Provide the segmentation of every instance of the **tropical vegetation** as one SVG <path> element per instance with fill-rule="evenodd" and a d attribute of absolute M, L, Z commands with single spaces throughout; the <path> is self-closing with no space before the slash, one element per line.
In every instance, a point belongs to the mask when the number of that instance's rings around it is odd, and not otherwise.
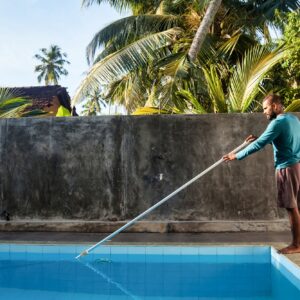
<path fill-rule="evenodd" d="M 270 79 L 268 83 L 268 88 L 272 89 L 277 92 L 284 96 L 284 98 L 287 106 L 295 99 L 300 99 L 300 37 L 299 33 L 300 23 L 300 9 L 286 14 L 278 14 L 277 16 L 279 23 L 284 24 L 283 29 L 282 27 L 283 34 L 280 40 L 279 39 L 279 44 L 284 45 L 288 48 L 288 54 L 282 62 L 274 68 L 272 72 L 269 75 Z"/>
<path fill-rule="evenodd" d="M 154 113 L 167 113 L 250 112 L 262 109 L 258 100 L 271 91 L 289 94 L 291 86 L 297 91 L 288 97 L 287 106 L 296 98 L 299 80 L 299 60 L 299 38 L 298 29 L 300 1 L 282 0 L 205 0 L 201 1 L 197 0 L 83 0 L 81 4 L 85 7 L 106 2 L 120 11 L 130 10 L 132 14 L 105 27 L 97 33 L 87 47 L 87 59 L 91 66 L 90 70 L 78 89 L 73 100 L 73 105 L 86 99 L 86 95 L 101 88 L 101 98 L 107 102 L 124 105 L 129 113 L 142 113 L 148 111 Z M 271 33 L 275 30 L 283 32 L 283 38 L 275 41 Z M 280 70 L 281 74 L 290 74 L 281 78 L 275 70 Z M 288 109 L 295 109 L 297 101 Z"/>
<path fill-rule="evenodd" d="M 30 100 L 26 99 L 20 95 L 18 91 L 16 90 L 5 88 L 0 88 L 0 118 L 16 118 L 21 117 L 27 115 L 26 108 L 30 105 L 32 104 Z"/>
<path fill-rule="evenodd" d="M 57 85 L 61 75 L 68 76 L 68 71 L 64 67 L 65 65 L 70 63 L 67 59 L 67 54 L 62 52 L 59 46 L 55 45 L 51 45 L 49 49 L 43 48 L 39 50 L 41 54 L 37 54 L 33 57 L 40 61 L 40 64 L 36 66 L 34 71 L 40 74 L 37 77 L 39 84 L 43 80 L 45 81 L 45 85 L 50 85 L 52 84 Z"/>
<path fill-rule="evenodd" d="M 106 101 L 103 100 L 101 95 L 101 91 L 98 89 L 94 90 L 91 91 L 91 92 L 87 94 L 85 98 L 86 100 L 84 104 L 83 105 L 82 115 L 85 116 L 91 116 L 96 115 L 101 113 L 101 109 L 102 107 L 106 107 L 107 105 Z"/>

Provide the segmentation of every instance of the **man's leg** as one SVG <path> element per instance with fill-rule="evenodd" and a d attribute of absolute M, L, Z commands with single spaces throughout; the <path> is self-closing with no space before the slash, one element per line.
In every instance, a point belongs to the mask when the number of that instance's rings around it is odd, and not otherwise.
<path fill-rule="evenodd" d="M 278 203 L 280 207 L 285 207 L 288 213 L 291 227 L 292 239 L 292 243 L 287 247 L 280 250 L 279 252 L 284 254 L 295 253 L 300 253 L 300 211 L 299 213 L 300 205 L 300 163 L 276 171 L 277 186 L 278 194 Z"/>
<path fill-rule="evenodd" d="M 287 208 L 287 209 L 289 216 L 291 228 L 292 236 L 292 244 L 278 251 L 283 254 L 300 253 L 300 215 L 298 207 L 295 208 Z"/>

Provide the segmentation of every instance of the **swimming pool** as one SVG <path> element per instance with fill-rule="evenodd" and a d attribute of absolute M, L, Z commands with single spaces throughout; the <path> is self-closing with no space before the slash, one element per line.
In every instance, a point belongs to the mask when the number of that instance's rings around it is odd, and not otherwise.
<path fill-rule="evenodd" d="M 100 247 L 90 254 L 78 261 L 73 258 L 84 249 L 84 246 L 72 245 L 13 245 L 1 244 L 0 249 L 0 299 L 70 299 L 74 300 L 91 299 L 108 299 L 112 300 L 123 299 L 162 299 L 166 300 L 175 299 L 219 299 L 234 299 L 261 300 L 282 299 L 287 300 L 300 298 L 300 271 L 298 267 L 270 247 L 217 247 L 131 246 L 106 246 Z"/>

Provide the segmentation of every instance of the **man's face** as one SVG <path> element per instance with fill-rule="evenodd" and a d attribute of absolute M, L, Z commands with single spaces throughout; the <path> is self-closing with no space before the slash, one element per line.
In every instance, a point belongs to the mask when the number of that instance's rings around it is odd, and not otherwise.
<path fill-rule="evenodd" d="M 266 116 L 269 121 L 270 121 L 276 118 L 277 114 L 276 113 L 276 104 L 269 100 L 267 100 L 263 102 L 263 112 Z"/>

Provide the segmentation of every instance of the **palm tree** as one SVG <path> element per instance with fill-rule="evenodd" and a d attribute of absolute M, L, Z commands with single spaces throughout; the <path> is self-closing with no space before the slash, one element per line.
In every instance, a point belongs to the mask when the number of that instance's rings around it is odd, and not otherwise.
<path fill-rule="evenodd" d="M 39 83 L 44 79 L 45 81 L 45 85 L 54 84 L 54 85 L 58 84 L 58 80 L 59 80 L 61 75 L 68 75 L 68 71 L 64 67 L 65 64 L 70 64 L 70 62 L 66 60 L 67 57 L 67 53 L 61 53 L 61 48 L 56 45 L 51 45 L 48 50 L 45 48 L 40 49 L 42 55 L 36 54 L 34 57 L 39 60 L 42 64 L 35 66 L 35 72 L 39 73 L 37 78 Z"/>
<path fill-rule="evenodd" d="M 87 48 L 87 58 L 94 63 L 89 73 L 78 89 L 72 103 L 82 100 L 88 90 L 93 89 L 101 85 L 109 100 L 124 104 L 129 112 L 135 110 L 139 105 L 156 106 L 160 109 L 170 110 L 175 107 L 182 112 L 194 107 L 197 101 L 198 111 L 220 111 L 210 99 L 212 94 L 209 85 L 209 78 L 207 70 L 215 69 L 223 87 L 228 85 L 228 81 L 233 71 L 250 48 L 260 43 L 256 32 L 263 32 L 265 26 L 264 22 L 254 19 L 255 13 L 261 8 L 266 13 L 274 12 L 274 2 L 278 4 L 286 3 L 284 8 L 294 9 L 293 1 L 256 1 L 252 0 L 246 1 L 229 0 L 219 1 L 197 1 L 193 0 L 173 1 L 148 1 L 155 4 L 146 14 L 127 17 L 113 23 L 97 33 Z M 192 40 L 197 41 L 194 35 L 206 18 L 211 4 L 215 4 L 213 12 L 217 14 L 215 18 L 211 14 L 207 21 L 214 21 L 203 44 L 190 55 Z M 114 6 L 123 8 L 125 4 L 129 7 L 141 5 L 141 1 L 111 0 Z M 100 3 L 105 2 L 100 0 L 84 0 L 84 4 Z M 100 46 L 104 46 L 104 50 L 95 58 L 96 51 Z M 228 96 L 229 90 L 222 91 Z M 251 100 L 256 100 L 253 93 Z M 202 36 L 206 35 L 205 29 Z"/>
<path fill-rule="evenodd" d="M 223 0 L 212 0 L 210 2 L 206 12 L 204 16 L 196 33 L 191 46 L 188 54 L 191 61 L 195 61 L 204 41 L 205 38 L 209 30 L 210 26 L 211 26 L 218 11 L 221 5 L 222 1 Z"/>
<path fill-rule="evenodd" d="M 98 89 L 97 89 L 88 94 L 86 97 L 87 100 L 83 106 L 84 110 L 83 108 L 82 115 L 85 116 L 92 116 L 101 113 L 101 106 L 106 107 L 107 103 L 102 99 L 100 90 Z"/>
<path fill-rule="evenodd" d="M 187 62 L 181 53 L 173 55 L 170 46 L 176 42 L 183 32 L 184 28 L 179 28 L 180 23 L 183 19 L 174 14 L 178 11 L 182 14 L 186 9 L 185 5 L 173 4 L 172 1 L 149 1 L 156 4 L 156 13 L 128 17 L 109 25 L 97 34 L 89 45 L 87 50 L 87 54 L 89 61 L 93 61 L 96 50 L 99 46 L 104 45 L 105 47 L 104 51 L 97 56 L 89 73 L 73 99 L 74 104 L 82 99 L 88 90 L 96 87 L 99 85 L 106 85 L 108 91 L 107 95 L 118 96 L 117 99 L 123 98 L 118 103 L 125 103 L 128 111 L 135 110 L 135 104 L 130 104 L 133 94 L 136 104 L 141 104 L 141 99 L 146 99 L 147 103 L 153 102 L 159 93 L 170 94 L 166 88 L 163 92 L 161 86 L 167 86 L 171 88 L 175 86 L 172 82 L 166 78 L 160 79 L 161 75 L 159 71 L 155 71 L 156 65 L 151 66 L 151 62 L 158 61 L 170 55 L 174 61 L 180 57 L 181 59 L 175 71 L 177 75 L 183 74 L 182 70 L 186 67 Z M 145 75 L 145 68 L 153 75 L 144 80 L 139 74 Z M 85 4 L 95 2 L 99 3 L 103 1 L 84 1 Z M 161 85 L 156 89 L 154 83 Z M 162 63 L 167 64 L 167 59 Z M 140 1 L 128 1 L 131 3 Z M 134 94 L 128 91 L 134 90 Z M 120 1 L 123 3 L 127 1 Z M 191 3 L 194 1 L 187 1 Z"/>
<path fill-rule="evenodd" d="M 31 104 L 32 104 L 31 101 L 26 99 L 22 97 L 18 91 L 19 90 L 14 90 L 6 88 L 0 88 L 0 118 L 17 118 L 26 115 L 25 111 L 27 107 Z"/>
<path fill-rule="evenodd" d="M 222 81 L 214 65 L 210 65 L 210 69 L 203 69 L 208 86 L 209 94 L 214 107 L 214 112 L 249 112 L 255 110 L 256 108 L 254 101 L 258 95 L 263 95 L 267 93 L 263 90 L 262 81 L 271 68 L 283 59 L 287 53 L 284 48 L 279 48 L 275 50 L 271 50 L 266 46 L 255 46 L 247 51 L 244 56 L 242 61 L 237 63 L 237 65 L 229 79 L 227 91 L 222 85 Z"/>

